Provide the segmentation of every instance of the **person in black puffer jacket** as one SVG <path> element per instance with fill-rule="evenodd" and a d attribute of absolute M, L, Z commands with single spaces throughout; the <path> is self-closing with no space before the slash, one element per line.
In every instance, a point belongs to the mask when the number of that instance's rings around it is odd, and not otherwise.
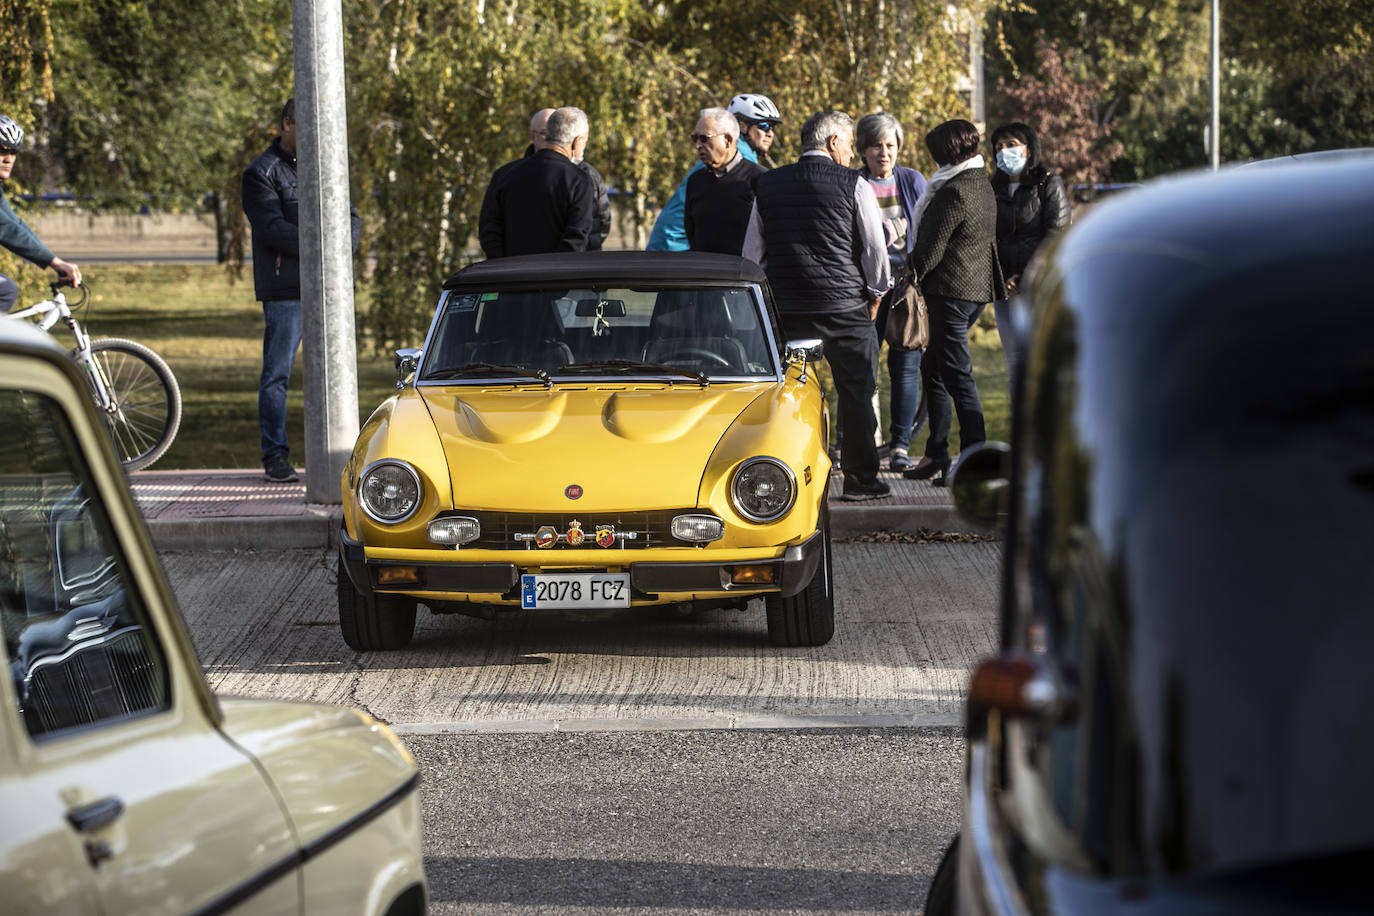
<path fill-rule="evenodd" d="M 1043 163 L 1039 138 L 1035 130 L 1025 123 L 1009 122 L 993 131 L 990 141 L 997 168 L 992 180 L 997 203 L 997 243 L 999 258 L 1006 276 L 1009 296 L 1016 293 L 1024 270 L 1039 247 L 1047 238 L 1067 227 L 1071 218 L 1070 204 L 1062 177 L 1049 174 Z M 1011 333 L 1011 304 L 1009 299 L 996 302 L 994 308 L 1010 381 L 1014 385 L 1021 354 Z"/>

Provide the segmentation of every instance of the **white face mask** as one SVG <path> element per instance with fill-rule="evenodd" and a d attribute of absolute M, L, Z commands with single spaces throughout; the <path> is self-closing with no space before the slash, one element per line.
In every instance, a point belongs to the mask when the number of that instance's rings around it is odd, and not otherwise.
<path fill-rule="evenodd" d="M 1020 175 L 1026 164 L 1026 158 L 1024 149 L 1019 147 L 1008 147 L 997 151 L 996 162 L 998 168 L 1010 176 Z"/>

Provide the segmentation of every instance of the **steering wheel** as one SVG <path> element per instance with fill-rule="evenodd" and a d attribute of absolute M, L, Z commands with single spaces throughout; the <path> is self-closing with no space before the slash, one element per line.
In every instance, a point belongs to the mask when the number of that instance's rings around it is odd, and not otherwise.
<path fill-rule="evenodd" d="M 661 360 L 667 364 L 673 364 L 677 361 L 685 361 L 692 359 L 704 361 L 723 368 L 733 368 L 731 361 L 720 354 L 708 349 L 695 347 L 685 347 L 675 350 Z"/>

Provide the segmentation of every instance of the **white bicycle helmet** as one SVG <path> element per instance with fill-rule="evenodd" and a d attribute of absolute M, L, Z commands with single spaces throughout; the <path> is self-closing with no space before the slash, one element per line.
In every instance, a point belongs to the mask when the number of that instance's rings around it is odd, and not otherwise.
<path fill-rule="evenodd" d="M 0 115 L 0 148 L 24 151 L 24 131 L 17 123 L 7 116 Z"/>
<path fill-rule="evenodd" d="M 732 114 L 750 121 L 766 121 L 777 122 L 781 121 L 781 115 L 774 103 L 767 97 L 763 95 L 746 93 L 735 96 L 729 103 L 727 110 Z"/>

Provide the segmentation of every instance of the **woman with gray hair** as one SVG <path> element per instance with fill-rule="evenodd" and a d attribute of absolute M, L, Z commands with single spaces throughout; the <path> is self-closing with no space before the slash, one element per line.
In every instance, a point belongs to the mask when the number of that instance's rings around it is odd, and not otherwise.
<path fill-rule="evenodd" d="M 884 111 L 865 115 L 857 124 L 856 145 L 864 163 L 859 171 L 874 190 L 882 216 L 889 257 L 895 276 L 900 276 L 915 242 L 914 213 L 926 186 L 925 177 L 917 170 L 896 164 L 903 142 L 903 130 L 896 118 Z M 889 406 L 889 466 L 892 471 L 903 471 L 913 466 L 907 450 L 917 421 L 922 350 L 903 350 L 889 346 L 886 361 L 890 383 Z M 893 293 L 889 292 L 882 300 L 875 322 L 878 339 L 882 342 Z"/>

